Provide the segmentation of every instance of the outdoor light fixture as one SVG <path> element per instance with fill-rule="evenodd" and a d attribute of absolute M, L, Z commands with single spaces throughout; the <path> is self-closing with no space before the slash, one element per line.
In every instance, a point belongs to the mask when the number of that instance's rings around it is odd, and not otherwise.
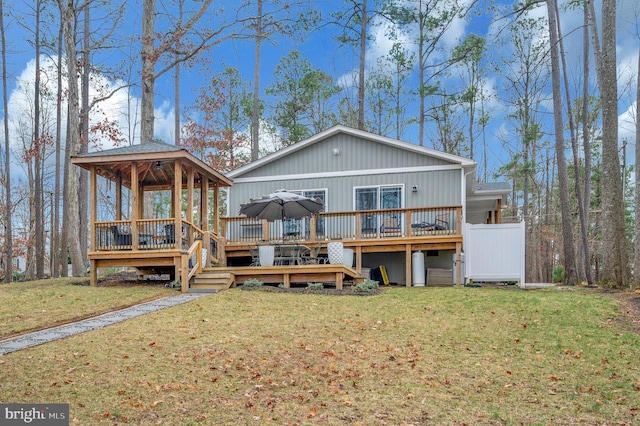
<path fill-rule="evenodd" d="M 156 161 L 155 164 L 155 166 L 159 168 L 160 166 L 161 168 L 161 163 L 160 161 Z"/>
<path fill-rule="evenodd" d="M 412 192 L 414 193 L 418 192 L 418 187 L 417 185 L 413 185 L 412 188 Z"/>
<path fill-rule="evenodd" d="M 340 155 L 340 149 L 338 148 L 333 148 L 333 154 L 336 156 Z"/>

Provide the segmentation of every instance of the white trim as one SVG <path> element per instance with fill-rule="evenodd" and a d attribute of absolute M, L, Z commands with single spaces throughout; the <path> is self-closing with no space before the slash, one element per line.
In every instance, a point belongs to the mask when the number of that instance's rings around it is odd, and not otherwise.
<path fill-rule="evenodd" d="M 459 165 L 440 165 L 438 166 L 421 166 L 401 168 L 378 169 L 358 170 L 352 170 L 332 172 L 323 172 L 299 174 L 268 176 L 262 176 L 242 178 L 233 178 L 234 184 L 286 180 L 295 180 L 321 178 L 363 176 L 389 174 L 429 172 L 439 171 L 462 170 L 464 177 L 464 169 Z"/>
<path fill-rule="evenodd" d="M 494 195 L 470 195 L 468 196 L 468 200 L 472 202 L 479 201 L 496 201 L 502 198 L 502 194 L 496 194 Z"/>

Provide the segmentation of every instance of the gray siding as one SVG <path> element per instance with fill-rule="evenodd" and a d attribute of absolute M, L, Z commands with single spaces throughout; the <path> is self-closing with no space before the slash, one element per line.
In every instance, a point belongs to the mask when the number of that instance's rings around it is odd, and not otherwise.
<path fill-rule="evenodd" d="M 404 185 L 403 208 L 462 205 L 461 184 L 461 171 L 457 169 L 447 170 L 420 172 L 385 173 L 361 176 L 325 177 L 306 179 L 297 179 L 293 181 L 274 181 L 247 183 L 236 182 L 230 190 L 229 209 L 229 216 L 237 216 L 241 204 L 246 202 L 251 198 L 256 198 L 280 189 L 295 190 L 327 189 L 326 211 L 332 212 L 353 210 L 354 192 L 354 187 L 381 185 Z M 418 191 L 414 194 L 411 189 L 414 184 L 418 187 Z"/>
<path fill-rule="evenodd" d="M 441 159 L 402 149 L 372 140 L 365 140 L 352 135 L 340 133 L 329 138 L 310 145 L 283 158 L 246 173 L 242 177 L 276 176 L 280 175 L 314 173 L 326 173 L 349 170 L 363 170 L 426 166 L 434 166 L 451 164 Z M 339 150 L 339 155 L 334 155 L 334 149 Z"/>

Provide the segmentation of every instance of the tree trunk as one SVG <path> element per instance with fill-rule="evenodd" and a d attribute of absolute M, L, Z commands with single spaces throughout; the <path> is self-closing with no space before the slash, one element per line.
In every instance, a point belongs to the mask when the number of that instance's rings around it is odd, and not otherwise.
<path fill-rule="evenodd" d="M 180 88 L 181 70 L 180 63 L 177 63 L 175 67 L 174 92 L 175 111 L 174 116 L 174 145 L 181 145 L 181 94 Z M 178 0 L 179 14 L 178 22 L 180 26 L 182 24 L 184 0 Z"/>
<path fill-rule="evenodd" d="M 612 288 L 627 288 L 629 284 L 628 258 L 625 233 L 622 182 L 618 152 L 618 101 L 616 51 L 616 0 L 603 0 L 602 7 L 602 50 L 594 53 L 600 57 L 599 82 L 606 83 L 600 85 L 600 91 L 602 102 L 602 148 L 603 192 L 602 210 L 603 214 L 603 232 L 602 249 L 603 253 L 602 276 L 603 285 Z"/>
<path fill-rule="evenodd" d="M 547 0 L 547 7 L 549 19 L 549 26 L 551 50 L 552 83 L 553 91 L 554 119 L 555 144 L 558 172 L 562 222 L 563 246 L 564 263 L 565 271 L 565 284 L 574 285 L 577 279 L 575 264 L 575 256 L 573 234 L 569 199 L 568 174 L 565 153 L 563 131 L 562 106 L 560 72 L 560 60 L 559 55 L 556 8 L 556 4 L 555 0 Z"/>
<path fill-rule="evenodd" d="M 636 178 L 635 185 L 635 239 L 636 243 L 634 247 L 634 272 L 632 286 L 634 289 L 640 288 L 640 244 L 637 242 L 640 242 L 640 171 L 638 171 L 638 165 L 640 165 L 640 53 L 639 51 L 638 60 L 637 78 L 636 121 L 636 136 L 635 159 L 636 168 L 635 169 Z"/>
<path fill-rule="evenodd" d="M 81 114 L 81 128 L 79 153 L 88 153 L 89 137 L 89 122 L 90 106 L 89 102 L 90 82 L 90 74 L 91 70 L 90 63 L 90 39 L 91 35 L 90 28 L 90 12 L 91 2 L 87 2 L 83 7 L 84 15 L 83 45 L 82 78 L 82 84 L 81 95 L 82 99 Z M 88 233 L 89 225 L 88 215 L 89 209 L 89 180 L 88 171 L 84 169 L 79 169 L 79 192 L 78 196 L 79 228 L 79 241 L 89 241 L 89 237 Z M 88 245 L 84 243 L 80 245 L 84 264 L 88 264 Z"/>
<path fill-rule="evenodd" d="M 573 158 L 574 172 L 574 183 L 578 207 L 580 231 L 581 247 L 579 259 L 576 263 L 582 266 L 577 269 L 577 278 L 580 282 L 584 280 L 588 283 L 592 282 L 590 271 L 589 258 L 588 235 L 588 208 L 586 211 L 584 205 L 582 187 L 579 156 L 578 139 L 576 122 L 573 113 L 573 107 L 570 94 L 570 88 L 567 70 L 566 58 L 560 20 L 557 18 L 557 31 L 560 54 L 562 62 L 562 71 L 565 92 Z M 555 6 L 556 17 L 560 17 L 557 0 Z M 590 179 L 590 177 L 585 176 L 585 179 Z"/>
<path fill-rule="evenodd" d="M 584 181 L 583 208 L 585 216 L 582 232 L 582 237 L 584 246 L 582 251 L 584 259 L 586 278 L 590 285 L 593 281 L 588 230 L 590 219 L 591 185 L 591 150 L 590 137 L 591 127 L 589 113 L 589 100 L 590 96 L 589 87 L 590 72 L 589 55 L 589 20 L 588 5 L 585 3 L 583 7 L 584 22 L 583 43 L 584 48 L 583 57 L 583 92 L 582 109 L 583 121 L 582 125 L 583 129 L 583 136 L 584 174 Z"/>
<path fill-rule="evenodd" d="M 80 217 L 78 198 L 79 188 L 79 175 L 77 167 L 70 167 L 70 157 L 76 155 L 79 151 L 80 144 L 79 125 L 79 91 L 77 78 L 78 72 L 75 39 L 76 12 L 73 0 L 67 0 L 66 4 L 59 0 L 59 6 L 63 23 L 67 66 L 68 84 L 68 102 L 69 106 L 68 115 L 68 149 L 66 153 L 65 165 L 68 169 L 66 189 L 64 196 L 67 213 L 67 239 L 69 254 L 71 258 L 73 276 L 86 276 L 86 271 L 79 237 Z"/>
<path fill-rule="evenodd" d="M 259 96 L 260 92 L 260 76 L 261 54 L 261 45 L 263 34 L 262 22 L 263 4 L 263 0 L 257 0 L 258 11 L 257 15 L 255 31 L 255 51 L 254 74 L 253 101 L 251 135 L 251 161 L 256 161 L 259 157 L 259 152 L 260 108 L 260 100 Z"/>
<path fill-rule="evenodd" d="M 365 130 L 365 68 L 366 51 L 367 29 L 368 24 L 367 19 L 368 19 L 367 12 L 367 0 L 362 0 L 361 22 L 360 41 L 359 64 L 358 100 L 358 130 Z"/>
<path fill-rule="evenodd" d="M 60 220 L 60 198 L 61 184 L 60 180 L 61 164 L 61 133 L 62 111 L 62 74 L 63 30 L 62 22 L 60 25 L 58 35 L 57 81 L 56 112 L 55 163 L 54 193 L 52 207 L 53 211 L 51 229 L 51 250 L 52 277 L 59 277 L 61 274 L 61 267 L 66 265 L 66 256 L 61 256 L 61 250 L 59 226 Z M 64 257 L 64 264 L 61 262 Z"/>
<path fill-rule="evenodd" d="M 5 208 L 4 215 L 5 233 L 4 250 L 5 258 L 3 259 L 4 263 L 5 282 L 13 282 L 13 263 L 12 212 L 10 158 L 9 118 L 7 113 L 5 113 L 3 122 L 4 126 L 4 166 L 3 170 L 5 175 L 4 189 L 5 193 Z M 6 37 L 4 23 L 4 7 L 3 0 L 0 0 L 0 40 L 2 52 L 2 71 L 3 105 L 3 111 L 8 111 L 7 80 L 6 57 Z"/>
<path fill-rule="evenodd" d="M 154 46 L 155 34 L 154 26 L 155 0 L 143 0 L 142 33 L 142 74 L 141 83 L 142 87 L 141 100 L 141 142 L 142 144 L 154 141 L 154 104 L 155 82 L 155 53 Z"/>

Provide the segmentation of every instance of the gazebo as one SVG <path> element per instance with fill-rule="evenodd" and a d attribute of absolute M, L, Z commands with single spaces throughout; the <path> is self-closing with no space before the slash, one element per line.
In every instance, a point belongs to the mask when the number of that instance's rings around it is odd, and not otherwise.
<path fill-rule="evenodd" d="M 97 270 L 101 268 L 118 267 L 136 267 L 139 277 L 148 274 L 169 274 L 173 280 L 181 280 L 182 291 L 186 291 L 189 279 L 211 263 L 225 265 L 224 239 L 220 238 L 219 226 L 220 222 L 219 211 L 220 188 L 231 186 L 232 181 L 180 147 L 159 141 L 96 152 L 80 154 L 71 159 L 71 163 L 87 170 L 90 175 L 90 247 L 89 252 L 91 285 L 97 285 Z"/>

